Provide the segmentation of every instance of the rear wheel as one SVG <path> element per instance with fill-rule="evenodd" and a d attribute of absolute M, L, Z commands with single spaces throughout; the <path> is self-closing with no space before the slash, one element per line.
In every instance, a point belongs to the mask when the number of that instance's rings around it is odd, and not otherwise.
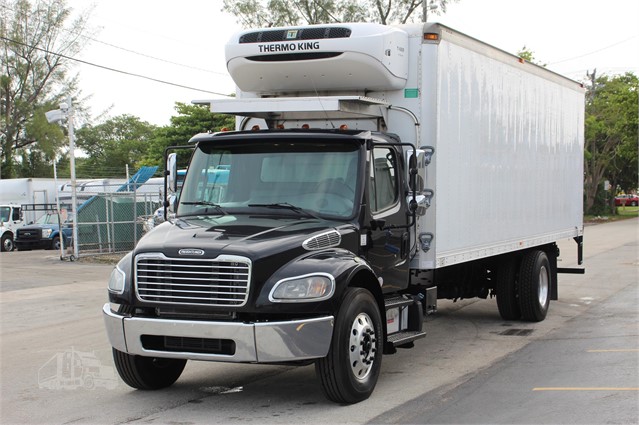
<path fill-rule="evenodd" d="M 536 250 L 525 254 L 521 262 L 519 278 L 519 304 L 521 311 L 523 320 L 536 322 L 544 320 L 547 314 L 549 307 L 550 299 L 551 273 L 552 273 L 548 257 L 544 251 Z"/>
<path fill-rule="evenodd" d="M 504 320 L 517 320 L 521 318 L 521 312 L 518 298 L 517 263 L 513 257 L 504 260 L 495 268 L 495 289 L 498 309 L 501 316 Z"/>
<path fill-rule="evenodd" d="M 173 359 L 139 356 L 126 353 L 113 349 L 113 356 L 115 365 L 118 372 L 123 381 L 128 385 L 134 388 L 144 390 L 154 390 L 164 388 L 173 384 L 180 376 L 186 364 L 186 360 L 180 359 Z"/>
<path fill-rule="evenodd" d="M 383 335 L 381 315 L 376 301 L 370 292 L 361 288 L 348 288 L 345 293 L 337 316 L 330 350 L 327 356 L 316 361 L 316 371 L 322 385 L 323 390 L 327 398 L 337 403 L 354 403 L 367 399 L 373 392 L 380 372 L 383 343 Z"/>

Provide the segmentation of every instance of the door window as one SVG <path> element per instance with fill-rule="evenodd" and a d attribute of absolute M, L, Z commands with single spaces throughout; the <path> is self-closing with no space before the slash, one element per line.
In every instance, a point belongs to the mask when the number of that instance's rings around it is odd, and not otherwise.
<path fill-rule="evenodd" d="M 373 149 L 373 163 L 370 169 L 370 174 L 369 195 L 372 212 L 379 212 L 387 209 L 396 204 L 398 198 L 397 189 L 397 175 L 396 158 L 393 151 L 387 148 L 377 147 Z"/>

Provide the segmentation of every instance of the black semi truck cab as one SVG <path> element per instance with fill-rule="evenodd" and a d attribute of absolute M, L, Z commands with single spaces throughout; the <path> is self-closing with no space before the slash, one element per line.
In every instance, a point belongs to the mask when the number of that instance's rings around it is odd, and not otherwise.
<path fill-rule="evenodd" d="M 118 369 L 126 383 L 141 388 L 170 385 L 180 374 L 186 359 L 262 363 L 317 361 L 317 370 L 329 398 L 343 402 L 355 402 L 367 397 L 375 386 L 383 351 L 388 353 L 425 335 L 422 329 L 423 296 L 407 292 L 409 281 L 410 228 L 415 218 L 407 180 L 404 146 L 393 136 L 357 131 L 266 130 L 202 135 L 195 138 L 196 145 L 172 220 L 162 224 L 141 240 L 133 252 L 125 257 L 113 272 L 109 285 L 110 304 L 103 309 Z"/>

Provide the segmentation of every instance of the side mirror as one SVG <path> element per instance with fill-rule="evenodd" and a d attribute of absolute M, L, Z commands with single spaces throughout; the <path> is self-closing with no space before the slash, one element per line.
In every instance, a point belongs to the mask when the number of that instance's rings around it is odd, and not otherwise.
<path fill-rule="evenodd" d="M 174 194 L 169 196 L 169 198 L 164 201 L 165 203 L 165 207 L 169 208 L 168 209 L 168 212 L 174 214 L 177 210 L 177 196 Z M 165 219 L 167 218 L 166 216 Z"/>
<path fill-rule="evenodd" d="M 406 151 L 407 177 L 408 184 L 411 191 L 420 192 L 423 186 L 423 180 L 419 173 L 419 169 L 424 168 L 424 151 L 420 149 L 415 150 L 411 149 Z"/>
<path fill-rule="evenodd" d="M 168 181 L 168 187 L 171 192 L 176 193 L 177 191 L 177 181 L 178 183 L 177 174 L 177 153 L 172 153 L 168 155 L 166 167 L 166 173 Z"/>

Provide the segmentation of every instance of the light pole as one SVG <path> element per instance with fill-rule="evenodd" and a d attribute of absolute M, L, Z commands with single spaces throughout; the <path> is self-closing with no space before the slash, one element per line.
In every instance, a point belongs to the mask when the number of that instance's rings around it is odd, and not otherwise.
<path fill-rule="evenodd" d="M 428 15 L 428 11 L 431 10 L 435 10 L 439 7 L 435 4 L 428 4 L 428 3 L 433 0 L 422 0 L 422 22 L 426 23 L 427 21 Z"/>
<path fill-rule="evenodd" d="M 74 155 L 75 144 L 73 114 L 72 99 L 70 95 L 67 99 L 67 103 L 60 103 L 60 109 L 49 111 L 45 113 L 47 119 L 49 123 L 60 122 L 66 118 L 68 126 L 69 141 L 70 171 L 72 195 L 72 228 L 73 250 L 73 259 L 79 258 L 78 249 L 77 209 L 76 173 L 75 175 L 75 153 Z M 61 239 L 62 237 L 62 229 L 60 229 Z"/>

